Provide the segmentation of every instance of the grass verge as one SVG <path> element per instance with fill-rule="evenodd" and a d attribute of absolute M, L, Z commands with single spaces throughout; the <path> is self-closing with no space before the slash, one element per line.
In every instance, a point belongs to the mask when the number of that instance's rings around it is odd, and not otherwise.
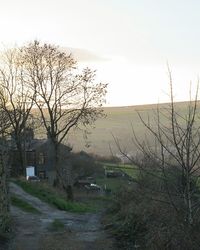
<path fill-rule="evenodd" d="M 37 214 L 41 214 L 41 212 L 37 209 L 25 201 L 21 199 L 14 195 L 12 195 L 11 198 L 11 203 L 12 205 L 17 207 L 26 212 Z"/>
<path fill-rule="evenodd" d="M 47 203 L 51 205 L 53 205 L 60 210 L 62 210 L 77 213 L 81 213 L 92 212 L 94 211 L 92 207 L 82 203 L 76 202 L 71 202 L 66 200 L 61 193 L 60 193 L 55 189 L 49 186 L 48 184 L 44 183 L 33 183 L 29 182 L 19 179 L 12 181 L 15 183 L 20 186 L 23 190 L 32 195 Z"/>
<path fill-rule="evenodd" d="M 63 222 L 58 219 L 56 219 L 50 224 L 49 229 L 50 231 L 59 232 L 64 230 L 65 228 L 65 226 Z"/>

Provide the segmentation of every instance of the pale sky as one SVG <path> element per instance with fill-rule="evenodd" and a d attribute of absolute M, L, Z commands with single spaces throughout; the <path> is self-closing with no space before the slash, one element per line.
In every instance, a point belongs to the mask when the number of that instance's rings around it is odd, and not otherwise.
<path fill-rule="evenodd" d="M 168 88 L 167 61 L 171 67 L 174 81 L 175 96 L 178 101 L 187 99 L 190 80 L 195 85 L 200 72 L 200 0 L 194 0 L 73 0 L 0 0 L 0 45 L 8 47 L 14 44 L 21 45 L 34 39 L 55 44 L 64 47 L 69 47 L 75 54 L 81 65 L 86 65 L 97 70 L 97 79 L 109 83 L 107 99 L 107 106 L 118 106 L 164 102 L 169 100 L 167 94 Z"/>

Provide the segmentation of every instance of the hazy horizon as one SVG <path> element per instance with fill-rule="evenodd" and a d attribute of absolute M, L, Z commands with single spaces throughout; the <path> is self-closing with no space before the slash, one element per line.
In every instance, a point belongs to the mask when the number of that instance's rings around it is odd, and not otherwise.
<path fill-rule="evenodd" d="M 167 62 L 171 67 L 174 86 L 174 93 L 176 101 L 184 101 L 189 99 L 190 80 L 195 87 L 200 70 L 199 65 L 200 52 L 199 47 L 200 34 L 198 25 L 200 21 L 199 11 L 200 7 L 200 2 L 194 0 L 188 1 L 184 0 L 170 1 L 159 0 L 145 1 L 126 0 L 122 1 L 114 0 L 107 1 L 103 0 L 56 0 L 31 1 L 19 0 L 13 0 L 1 1 L 0 18 L 1 39 L 0 44 L 9 48 L 12 44 L 20 45 L 36 39 L 58 45 L 62 48 L 69 48 L 79 62 L 80 67 L 88 66 L 97 70 L 97 81 L 108 83 L 107 106 L 127 106 L 168 102 L 168 81 Z"/>

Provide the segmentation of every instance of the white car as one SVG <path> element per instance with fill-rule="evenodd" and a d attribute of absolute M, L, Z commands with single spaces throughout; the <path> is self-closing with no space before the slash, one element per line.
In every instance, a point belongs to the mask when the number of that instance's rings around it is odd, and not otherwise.
<path fill-rule="evenodd" d="M 90 190 L 94 190 L 99 191 L 103 189 L 98 185 L 93 183 L 92 183 L 88 185 L 85 185 L 86 189 Z"/>

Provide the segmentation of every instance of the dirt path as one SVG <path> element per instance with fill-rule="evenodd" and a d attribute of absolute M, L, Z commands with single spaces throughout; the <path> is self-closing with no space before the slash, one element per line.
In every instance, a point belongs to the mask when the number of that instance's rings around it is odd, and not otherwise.
<path fill-rule="evenodd" d="M 30 195 L 23 191 L 20 187 L 11 182 L 10 187 L 11 192 L 29 203 L 43 213 L 37 215 L 24 212 L 15 207 L 11 207 L 11 211 L 13 218 L 16 230 L 15 236 L 10 245 L 9 250 L 89 250 L 104 250 L 113 249 L 113 242 L 104 231 L 100 222 L 101 214 L 74 214 L 58 210 L 41 201 L 37 198 Z M 49 230 L 51 224 L 55 219 L 59 219 L 65 226 L 64 232 L 53 232 Z"/>

